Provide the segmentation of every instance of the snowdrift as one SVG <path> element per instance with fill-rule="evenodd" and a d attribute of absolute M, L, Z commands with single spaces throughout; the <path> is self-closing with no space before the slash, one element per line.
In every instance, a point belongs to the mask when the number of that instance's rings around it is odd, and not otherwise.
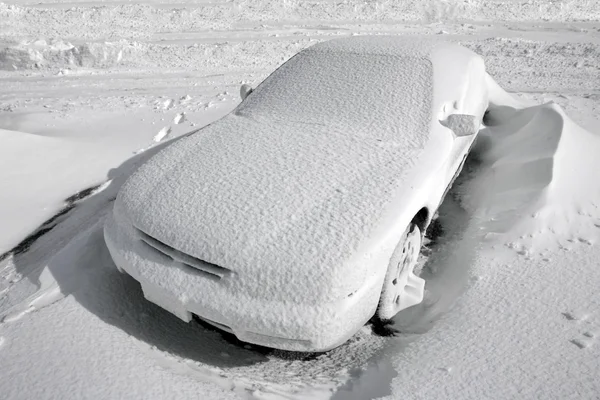
<path fill-rule="evenodd" d="M 6 47 L 0 50 L 0 69 L 5 70 L 39 69 L 40 68 L 51 67 L 74 68 L 72 67 L 105 68 L 115 66 L 121 61 L 123 54 L 131 45 L 125 42 L 86 43 L 76 46 L 67 41 L 38 39 L 30 41 L 23 41 L 18 44 Z"/>
<path fill-rule="evenodd" d="M 46 210 L 48 204 L 59 202 L 73 192 L 77 186 L 70 182 L 74 172 L 71 163 L 74 159 L 73 154 L 77 150 L 73 144 L 61 138 L 55 138 L 23 132 L 0 129 L 0 159 L 7 168 L 3 168 L 2 181 L 2 189 L 0 193 L 0 219 L 3 225 L 13 227 L 0 232 L 0 254 L 5 252 L 18 242 L 18 238 L 22 238 L 32 231 L 39 222 L 49 217 L 50 211 Z M 48 176 L 61 176 L 67 182 L 62 189 L 57 189 L 56 183 Z M 53 153 L 52 157 L 45 156 Z"/>
<path fill-rule="evenodd" d="M 581 128 L 555 103 L 530 106 L 520 103 L 489 79 L 491 105 L 485 120 L 487 127 L 481 131 L 476 150 L 484 171 L 469 183 L 462 202 L 481 223 L 481 231 L 487 240 L 506 234 L 506 238 L 518 239 L 518 243 L 509 241 L 508 246 L 523 254 L 528 254 L 545 249 L 564 240 L 577 240 L 591 243 L 594 232 L 600 225 L 596 217 L 600 192 L 597 176 L 600 151 L 600 137 Z"/>

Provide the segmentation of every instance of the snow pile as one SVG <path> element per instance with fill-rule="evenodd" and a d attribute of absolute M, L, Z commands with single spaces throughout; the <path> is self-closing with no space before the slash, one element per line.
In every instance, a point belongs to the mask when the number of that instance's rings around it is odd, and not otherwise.
<path fill-rule="evenodd" d="M 77 46 L 61 40 L 49 40 L 40 39 L 32 41 L 23 41 L 16 45 L 6 47 L 0 50 L 0 69 L 9 70 L 32 69 L 54 67 L 73 68 L 71 67 L 105 68 L 118 64 L 122 59 L 124 50 L 128 47 L 124 42 L 110 43 L 89 43 Z"/>
<path fill-rule="evenodd" d="M 168 127 L 164 127 L 155 135 L 153 139 L 155 142 L 159 142 L 166 138 L 167 138 L 171 131 L 171 128 L 167 126 Z"/>
<path fill-rule="evenodd" d="M 127 70 L 132 68 L 149 69 L 179 68 L 203 72 L 216 71 L 221 72 L 225 69 L 254 68 L 259 65 L 271 70 L 277 67 L 280 63 L 313 43 L 308 39 L 303 39 L 292 42 L 266 41 L 259 41 L 224 43 L 196 43 L 186 45 L 169 43 L 151 43 L 121 40 L 117 41 L 90 42 L 74 45 L 67 41 L 55 39 L 24 40 L 18 44 L 7 45 L 0 48 L 0 69 L 9 71 L 26 69 L 63 68 L 75 68 L 79 67 L 100 69 Z"/>
<path fill-rule="evenodd" d="M 23 238 L 33 231 L 38 223 L 51 216 L 47 209 L 49 205 L 60 204 L 65 197 L 78 189 L 81 181 L 76 179 L 78 172 L 72 169 L 72 162 L 83 162 L 84 158 L 78 156 L 78 151 L 85 147 L 61 138 L 46 137 L 23 132 L 11 131 L 0 129 L 0 158 L 6 166 L 2 176 L 2 184 L 3 190 L 0 191 L 0 218 L 6 226 L 11 226 L 11 229 L 5 229 L 0 232 L 0 255 L 16 244 L 15 237 Z M 56 188 L 56 184 L 47 178 L 45 174 L 58 175 L 62 176 L 65 181 L 61 188 Z M 19 210 L 27 209 L 25 216 Z M 54 157 L 45 157 L 50 152 Z M 84 159 L 89 160 L 89 155 Z"/>
<path fill-rule="evenodd" d="M 186 121 L 185 113 L 183 112 L 181 112 L 176 115 L 173 120 L 173 123 L 178 124 L 180 124 Z"/>
<path fill-rule="evenodd" d="M 578 241 L 589 244 L 594 243 L 600 226 L 598 211 L 600 204 L 600 183 L 597 178 L 598 171 L 595 167 L 600 151 L 600 137 L 581 128 L 568 117 L 559 105 L 551 103 L 528 107 L 518 102 L 500 88 L 490 78 L 491 106 L 485 120 L 488 127 L 481 132 L 478 144 L 483 173 L 469 183 L 468 195 L 463 198 L 463 204 L 470 208 L 481 224 L 481 231 L 488 241 L 498 237 L 513 238 L 506 245 L 524 255 L 540 254 L 567 241 Z"/>

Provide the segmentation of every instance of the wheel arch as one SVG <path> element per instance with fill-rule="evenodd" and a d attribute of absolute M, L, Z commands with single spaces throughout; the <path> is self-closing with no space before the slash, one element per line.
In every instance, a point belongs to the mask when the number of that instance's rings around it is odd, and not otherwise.
<path fill-rule="evenodd" d="M 404 242 L 401 237 L 394 250 L 388 263 L 384 277 L 381 286 L 378 302 L 372 321 L 375 321 L 375 326 L 384 325 L 393 317 L 390 310 L 389 295 L 389 288 L 386 292 L 386 282 L 391 282 L 396 285 L 396 278 L 392 282 L 390 277 L 390 269 L 395 263 L 396 258 L 403 255 L 405 251 L 399 251 Z M 430 209 L 432 208 L 426 205 L 421 207 L 412 219 L 409 225 L 404 232 L 403 237 L 414 232 L 413 228 L 416 224 L 420 232 L 419 239 L 419 251 L 422 245 L 425 232 L 432 216 Z M 422 301 L 422 293 L 420 299 L 416 300 L 413 292 L 405 292 L 409 296 L 402 295 L 404 299 L 403 302 L 406 305 L 401 309 L 407 308 Z M 397 298 L 394 302 L 399 305 Z M 421 289 L 425 286 L 423 283 Z"/>
<path fill-rule="evenodd" d="M 424 234 L 425 231 L 430 221 L 430 213 L 429 208 L 426 206 L 421 208 L 413 218 L 411 222 L 417 225 L 422 233 Z"/>

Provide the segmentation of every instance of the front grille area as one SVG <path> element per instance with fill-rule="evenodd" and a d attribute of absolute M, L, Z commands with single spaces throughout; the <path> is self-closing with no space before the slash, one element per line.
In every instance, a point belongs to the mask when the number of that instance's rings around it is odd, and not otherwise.
<path fill-rule="evenodd" d="M 202 260 L 180 251 L 164 243 L 140 230 L 136 228 L 141 241 L 154 250 L 178 264 L 184 267 L 190 268 L 205 276 L 210 279 L 220 280 L 221 279 L 232 274 L 231 270 L 219 266 Z"/>

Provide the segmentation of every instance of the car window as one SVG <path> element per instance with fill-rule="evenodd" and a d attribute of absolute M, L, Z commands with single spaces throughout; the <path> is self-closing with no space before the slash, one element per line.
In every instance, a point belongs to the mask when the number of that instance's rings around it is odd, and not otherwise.
<path fill-rule="evenodd" d="M 324 125 L 339 132 L 346 132 L 350 134 L 373 135 L 385 140 L 392 140 L 397 137 L 428 129 L 431 118 L 431 105 L 433 78 L 432 64 L 428 59 L 396 56 L 309 51 L 298 54 L 269 76 L 236 110 L 236 114 L 259 119 L 264 118 L 283 123 Z"/>

